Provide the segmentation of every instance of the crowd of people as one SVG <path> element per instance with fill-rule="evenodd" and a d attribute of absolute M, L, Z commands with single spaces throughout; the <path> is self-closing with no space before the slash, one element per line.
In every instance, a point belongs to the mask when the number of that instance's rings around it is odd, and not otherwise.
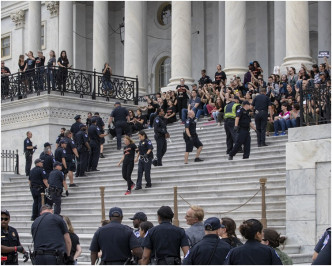
<path fill-rule="evenodd" d="M 109 210 L 109 220 L 102 221 L 101 225 L 94 234 L 90 245 L 91 257 L 91 264 L 112 265 L 198 265 L 288 265 L 293 264 L 292 259 L 279 247 L 284 244 L 286 237 L 281 235 L 272 228 L 264 228 L 261 222 L 256 219 L 249 219 L 242 222 L 238 229 L 243 239 L 238 238 L 236 232 L 237 227 L 235 221 L 229 217 L 211 217 L 204 219 L 204 209 L 198 206 L 190 206 L 185 215 L 186 222 L 189 227 L 185 230 L 172 224 L 174 214 L 170 206 L 162 206 L 157 210 L 158 226 L 151 223 L 144 212 L 137 212 L 131 219 L 133 223 L 133 228 L 123 224 L 123 212 L 121 208 L 115 206 Z M 79 238 L 75 233 L 69 217 L 54 214 L 51 206 L 46 204 L 40 208 L 40 215 L 31 226 L 31 232 L 33 239 L 34 250 L 29 254 L 20 243 L 19 236 L 15 228 L 9 226 L 10 218 L 9 211 L 1 209 L 2 246 L 1 251 L 2 259 L 9 265 L 18 264 L 18 253 L 23 253 L 24 263 L 30 258 L 34 265 L 75 265 L 82 251 Z M 316 246 L 312 257 L 314 265 L 331 265 L 331 229 L 327 228 Z"/>

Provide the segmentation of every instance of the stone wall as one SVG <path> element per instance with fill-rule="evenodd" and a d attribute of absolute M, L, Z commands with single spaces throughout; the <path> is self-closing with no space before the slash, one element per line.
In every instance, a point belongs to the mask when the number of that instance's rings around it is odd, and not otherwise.
<path fill-rule="evenodd" d="M 327 227 L 331 227 L 331 124 L 323 125 L 290 129 L 289 132 L 288 142 L 286 146 L 286 234 L 288 238 L 287 244 L 297 244 L 301 243 L 301 253 L 313 253 L 314 246 Z"/>
<path fill-rule="evenodd" d="M 74 117 L 79 113 L 82 118 L 82 123 L 85 123 L 88 112 L 99 112 L 107 128 L 107 120 L 114 106 L 114 102 L 106 102 L 105 99 L 101 100 L 94 100 L 81 98 L 73 96 L 62 96 L 55 94 L 45 94 L 38 96 L 33 96 L 26 99 L 18 100 L 11 102 L 2 103 L 1 108 L 1 150 L 14 150 L 18 149 L 20 165 L 19 163 L 20 174 L 25 174 L 25 158 L 23 152 L 23 142 L 26 137 L 26 132 L 31 131 L 33 135 L 32 139 L 33 145 L 39 146 L 32 159 L 36 159 L 43 150 L 43 144 L 46 142 L 53 144 L 52 149 L 54 152 L 56 139 L 60 132 L 60 128 L 63 127 L 70 130 L 71 125 L 75 122 Z M 128 108 L 136 109 L 137 107 L 133 105 L 123 104 Z"/>

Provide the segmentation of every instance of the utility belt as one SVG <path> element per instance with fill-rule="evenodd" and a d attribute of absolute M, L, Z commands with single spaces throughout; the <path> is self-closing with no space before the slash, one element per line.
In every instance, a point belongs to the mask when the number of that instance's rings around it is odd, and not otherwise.
<path fill-rule="evenodd" d="M 61 189 L 56 187 L 49 187 L 49 192 L 52 193 L 56 193 L 56 196 L 61 196 L 61 195 L 63 191 L 62 187 Z"/>
<path fill-rule="evenodd" d="M 225 121 L 230 120 L 234 120 L 235 122 L 235 118 L 226 118 Z"/>
<path fill-rule="evenodd" d="M 178 257 L 166 257 L 162 259 L 155 258 L 151 259 L 151 264 L 154 265 L 181 265 L 181 259 Z"/>
<path fill-rule="evenodd" d="M 46 188 L 42 185 L 31 185 L 31 188 L 40 189 L 40 190 Z"/>
<path fill-rule="evenodd" d="M 101 261 L 100 265 L 127 265 L 129 264 L 124 264 L 128 261 L 126 260 L 122 260 L 118 261 Z"/>
<path fill-rule="evenodd" d="M 255 114 L 258 114 L 262 112 L 266 112 L 267 114 L 267 111 L 265 110 L 255 110 Z"/>
<path fill-rule="evenodd" d="M 6 262 L 1 264 L 13 263 L 17 263 L 18 261 L 18 254 L 16 253 L 14 254 L 2 254 L 2 256 L 6 256 L 7 258 L 7 260 L 5 261 L 3 262 Z"/>
<path fill-rule="evenodd" d="M 31 253 L 31 260 L 35 265 L 35 260 L 36 256 L 45 255 L 55 256 L 56 258 L 56 263 L 57 265 L 61 265 L 66 264 L 65 261 L 65 253 L 61 251 L 55 250 L 35 250 L 35 251 Z"/>

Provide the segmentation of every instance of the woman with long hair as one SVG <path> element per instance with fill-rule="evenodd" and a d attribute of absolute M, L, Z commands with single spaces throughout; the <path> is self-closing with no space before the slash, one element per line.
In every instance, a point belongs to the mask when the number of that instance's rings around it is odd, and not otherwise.
<path fill-rule="evenodd" d="M 22 88 L 22 82 L 24 85 L 24 92 L 22 89 L 21 94 L 22 92 L 26 97 L 28 82 L 27 77 L 25 71 L 27 62 L 24 59 L 24 55 L 21 55 L 20 54 L 18 63 L 20 76 L 21 88 Z"/>
<path fill-rule="evenodd" d="M 123 156 L 118 165 L 119 167 L 123 162 L 122 169 L 122 175 L 124 180 L 126 180 L 127 184 L 127 190 L 124 195 L 128 195 L 131 194 L 131 190 L 133 189 L 135 185 L 131 178 L 132 173 L 134 168 L 134 164 L 135 152 L 137 148 L 137 147 L 134 142 L 129 136 L 125 136 L 124 139 L 124 145 L 125 143 L 124 149 Z"/>
<path fill-rule="evenodd" d="M 52 50 L 50 50 L 49 55 L 50 57 L 47 63 L 47 76 L 48 86 L 50 87 L 51 83 L 52 85 L 52 90 L 56 90 L 55 83 L 55 76 L 56 56 L 54 51 Z"/>
<path fill-rule="evenodd" d="M 220 237 L 222 237 L 222 240 L 226 242 L 234 248 L 235 247 L 242 246 L 243 244 L 237 237 L 236 232 L 235 234 L 236 228 L 236 224 L 234 220 L 228 217 L 223 217 L 221 220 L 221 224 L 224 225 L 224 228 L 221 228 L 221 233 Z"/>
<path fill-rule="evenodd" d="M 63 92 L 67 91 L 66 90 L 66 82 L 68 74 L 68 68 L 71 68 L 71 66 L 69 66 L 69 61 L 65 50 L 63 50 L 62 52 L 61 50 L 60 56 L 58 59 L 59 72 L 58 73 L 58 82 L 59 90 Z M 62 85 L 62 90 L 61 88 Z"/>
<path fill-rule="evenodd" d="M 77 263 L 77 259 L 80 255 L 82 252 L 81 245 L 80 247 L 79 237 L 74 233 L 74 229 L 70 220 L 69 217 L 65 216 L 62 216 L 66 224 L 67 224 L 68 230 L 72 244 L 70 253 L 70 257 L 73 258 L 73 262 L 72 265 L 76 265 Z"/>

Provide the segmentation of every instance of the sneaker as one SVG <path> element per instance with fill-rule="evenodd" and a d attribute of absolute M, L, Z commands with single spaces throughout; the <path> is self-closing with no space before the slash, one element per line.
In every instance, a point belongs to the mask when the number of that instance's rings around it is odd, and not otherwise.
<path fill-rule="evenodd" d="M 132 193 L 131 192 L 130 190 L 127 190 L 124 195 L 128 195 Z"/>
<path fill-rule="evenodd" d="M 74 183 L 72 184 L 70 184 L 69 187 L 79 187 Z"/>
<path fill-rule="evenodd" d="M 106 157 L 102 154 L 104 153 L 100 153 L 100 158 L 104 158 Z"/>
<path fill-rule="evenodd" d="M 273 137 L 274 136 L 279 136 L 279 134 L 278 133 L 274 133 Z"/>
<path fill-rule="evenodd" d="M 131 188 L 132 189 L 134 189 L 135 185 L 135 183 L 132 183 Z"/>
<path fill-rule="evenodd" d="M 198 156 L 197 158 L 195 158 L 194 162 L 200 162 L 205 160 L 199 158 Z"/>
<path fill-rule="evenodd" d="M 229 155 L 228 160 L 233 160 L 233 156 Z"/>
<path fill-rule="evenodd" d="M 139 190 L 143 188 L 140 187 L 135 187 L 135 190 Z"/>
<path fill-rule="evenodd" d="M 265 143 L 263 143 L 262 146 L 269 146 Z"/>
<path fill-rule="evenodd" d="M 280 133 L 280 136 L 287 135 L 285 134 L 287 133 L 284 132 Z"/>
<path fill-rule="evenodd" d="M 145 188 L 151 188 L 152 186 L 152 184 L 148 185 L 146 185 Z"/>

